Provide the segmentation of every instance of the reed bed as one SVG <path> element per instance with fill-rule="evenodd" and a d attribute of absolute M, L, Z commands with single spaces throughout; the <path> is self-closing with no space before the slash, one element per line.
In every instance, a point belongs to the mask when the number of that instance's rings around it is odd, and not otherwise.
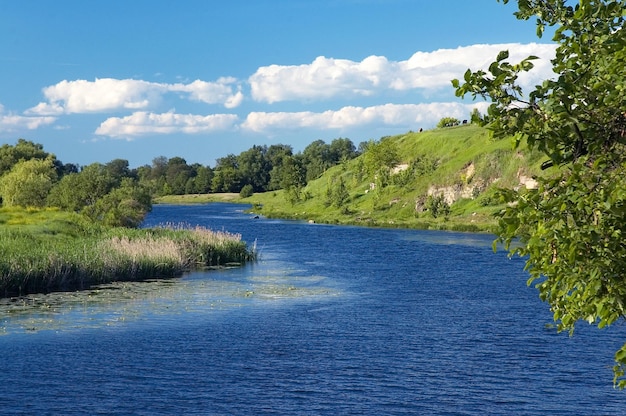
<path fill-rule="evenodd" d="M 107 229 L 78 237 L 65 235 L 53 236 L 8 228 L 0 229 L 0 296 L 23 295 L 29 293 L 82 289 L 98 284 L 124 280 L 139 280 L 175 277 L 193 269 L 241 264 L 255 259 L 255 248 L 249 248 L 239 235 L 214 231 L 200 227 L 191 228 L 180 225 L 174 226 L 170 225 L 151 229 L 125 229 L 121 228 Z"/>

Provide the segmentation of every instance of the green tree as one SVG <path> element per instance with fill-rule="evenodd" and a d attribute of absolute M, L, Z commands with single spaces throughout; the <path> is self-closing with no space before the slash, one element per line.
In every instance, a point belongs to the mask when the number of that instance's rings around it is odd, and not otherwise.
<path fill-rule="evenodd" d="M 251 196 L 255 193 L 254 192 L 252 185 L 248 184 L 247 184 L 243 186 L 239 194 L 241 198 L 246 198 Z"/>
<path fill-rule="evenodd" d="M 55 159 L 54 155 L 51 155 L 43 150 L 43 145 L 34 143 L 20 138 L 17 143 L 13 146 L 5 144 L 0 147 L 0 176 L 9 171 L 14 165 L 20 161 L 24 161 L 32 159 L 36 159 L 43 160 L 49 158 L 55 163 Z"/>
<path fill-rule="evenodd" d="M 192 177 L 192 168 L 187 164 L 186 160 L 180 157 L 173 157 L 168 160 L 167 167 L 165 173 L 167 184 L 169 185 L 172 194 L 179 195 L 185 194 L 187 182 L 190 177 Z"/>
<path fill-rule="evenodd" d="M 128 160 L 122 159 L 114 159 L 104 165 L 105 170 L 114 178 L 116 186 L 120 185 L 123 178 L 137 178 L 137 173 L 130 170 Z"/>
<path fill-rule="evenodd" d="M 212 181 L 212 188 L 214 192 L 239 192 L 241 189 L 241 184 L 238 167 L 238 158 L 234 154 L 230 154 L 225 157 L 217 159 L 217 162 Z"/>
<path fill-rule="evenodd" d="M 266 158 L 267 148 L 266 146 L 258 146 L 256 145 L 248 150 L 241 153 L 237 158 L 237 164 L 242 184 L 248 184 L 252 186 L 254 192 L 262 192 L 267 190 L 270 177 L 271 166 Z"/>
<path fill-rule="evenodd" d="M 340 175 L 330 179 L 327 186 L 325 206 L 330 206 L 332 205 L 336 207 L 341 208 L 349 198 L 349 192 L 344 180 L 342 176 Z"/>
<path fill-rule="evenodd" d="M 351 140 L 347 138 L 337 138 L 332 141 L 329 147 L 330 159 L 335 165 L 343 161 L 350 160 L 354 158 L 358 155 L 355 146 Z"/>
<path fill-rule="evenodd" d="M 23 160 L 14 164 L 10 171 L 0 177 L 0 194 L 4 206 L 40 207 L 45 206 L 48 194 L 57 178 L 57 174 L 53 162 L 52 158 L 42 159 L 37 159 Z"/>
<path fill-rule="evenodd" d="M 457 126 L 461 123 L 459 120 L 453 117 L 445 117 L 441 119 L 440 119 L 437 125 L 438 128 L 442 128 L 446 127 Z"/>
<path fill-rule="evenodd" d="M 333 165 L 330 148 L 323 140 L 316 140 L 309 144 L 302 153 L 304 164 L 306 171 L 306 180 L 309 181 L 320 177 L 327 169 Z"/>
<path fill-rule="evenodd" d="M 129 178 L 123 178 L 120 185 L 96 201 L 96 203 L 88 206 L 83 209 L 83 213 L 93 220 L 98 221 L 108 226 L 137 227 L 141 224 L 147 212 L 151 211 L 151 196 L 147 189 L 139 185 L 136 180 Z"/>
<path fill-rule="evenodd" d="M 293 157 L 292 147 L 287 145 L 273 145 L 268 148 L 266 156 L 271 168 L 269 175 L 269 181 L 267 190 L 276 190 L 281 188 L 281 183 L 283 179 L 284 171 L 283 167 L 285 159 L 288 158 Z"/>
<path fill-rule="evenodd" d="M 384 138 L 377 142 L 371 141 L 365 148 L 363 156 L 365 168 L 368 174 L 376 176 L 384 176 L 386 179 L 389 175 L 389 171 L 400 162 L 399 152 L 396 143 L 390 138 Z"/>
<path fill-rule="evenodd" d="M 211 183 L 213 176 L 213 172 L 211 168 L 206 166 L 198 165 L 200 166 L 195 167 L 196 175 L 194 178 L 194 193 L 202 194 L 211 192 Z"/>
<path fill-rule="evenodd" d="M 292 205 L 298 202 L 302 199 L 302 190 L 306 184 L 306 174 L 302 159 L 296 156 L 292 156 L 283 158 L 283 172 L 281 184 L 281 188 L 285 191 L 287 201 Z"/>
<path fill-rule="evenodd" d="M 93 205 L 101 198 L 115 188 L 118 183 L 118 181 L 110 172 L 106 165 L 98 163 L 94 163 L 85 167 L 78 173 L 71 173 L 63 177 L 51 190 L 47 200 L 48 205 L 71 211 L 80 212 L 85 207 Z"/>
<path fill-rule="evenodd" d="M 537 190 L 515 192 L 501 191 L 505 201 L 510 203 L 499 215 L 499 238 L 511 252 L 527 257 L 526 267 L 530 274 L 529 284 L 534 282 L 542 299 L 549 303 L 559 330 L 573 331 L 576 323 L 583 320 L 602 328 L 626 317 L 626 247 L 623 242 L 626 231 L 626 85 L 626 31 L 624 27 L 625 1 L 581 0 L 574 6 L 564 0 L 518 1 L 517 19 L 537 18 L 537 33 L 541 38 L 546 27 L 554 27 L 553 40 L 557 43 L 556 56 L 552 61 L 554 76 L 528 93 L 523 92 L 517 81 L 520 74 L 530 70 L 536 57 L 531 56 L 516 64 L 508 63 L 508 51 L 502 51 L 487 71 L 466 71 L 463 82 L 452 80 L 458 96 L 482 97 L 492 102 L 482 120 L 496 137 L 514 137 L 517 145 L 524 142 L 544 152 L 548 158 L 543 167 L 559 166 L 548 171 Z M 625 388 L 626 348 L 625 344 L 615 355 L 615 384 Z M 517 237 L 521 244 L 511 244 Z"/>

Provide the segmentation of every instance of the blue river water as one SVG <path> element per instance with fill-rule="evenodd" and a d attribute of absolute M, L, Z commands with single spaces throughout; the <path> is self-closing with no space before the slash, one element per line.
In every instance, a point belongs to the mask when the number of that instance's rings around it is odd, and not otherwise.
<path fill-rule="evenodd" d="M 0 306 L 0 414 L 23 415 L 362 415 L 614 415 L 626 412 L 626 393 L 612 388 L 613 354 L 626 339 L 626 329 L 622 324 L 603 330 L 580 323 L 573 337 L 556 333 L 548 306 L 539 300 L 535 289 L 527 286 L 523 260 L 491 251 L 492 235 L 334 226 L 251 217 L 240 204 L 210 204 L 187 206 L 156 205 L 144 225 L 182 223 L 238 233 L 261 253 L 259 261 L 241 268 L 192 273 L 179 279 L 108 287 L 82 294 L 53 294 L 33 298 L 15 313 L 17 300 Z"/>

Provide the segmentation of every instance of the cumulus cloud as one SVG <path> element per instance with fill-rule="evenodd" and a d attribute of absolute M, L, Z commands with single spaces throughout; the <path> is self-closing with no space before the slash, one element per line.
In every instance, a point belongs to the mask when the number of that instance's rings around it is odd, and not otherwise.
<path fill-rule="evenodd" d="M 113 117 L 109 118 L 100 124 L 95 133 L 98 135 L 119 138 L 132 139 L 140 136 L 162 134 L 188 134 L 207 133 L 226 130 L 233 129 L 237 122 L 238 118 L 235 114 L 218 114 L 208 115 L 178 114 L 171 112 L 158 114 L 154 113 L 140 111 L 125 117 Z"/>
<path fill-rule="evenodd" d="M 69 81 L 65 80 L 42 89 L 46 100 L 26 111 L 26 114 L 47 115 L 54 115 L 78 113 L 91 113 L 122 110 L 139 110 L 151 108 L 160 102 L 164 94 L 169 92 L 182 93 L 191 100 L 212 104 L 222 104 L 229 108 L 239 105 L 241 101 L 240 90 L 236 86 L 237 80 L 233 78 L 221 78 L 214 82 L 209 82 L 197 80 L 187 84 L 179 83 L 171 84 L 150 82 L 141 80 L 125 79 L 101 78 L 94 81 L 80 80 Z"/>
<path fill-rule="evenodd" d="M 245 121 L 241 126 L 244 130 L 265 134 L 271 134 L 283 130 L 295 130 L 305 128 L 320 130 L 342 130 L 352 128 L 372 126 L 382 126 L 412 129 L 422 126 L 426 127 L 434 125 L 443 117 L 468 118 L 473 108 L 478 108 L 480 112 L 485 112 L 488 104 L 484 103 L 465 104 L 453 102 L 447 103 L 409 104 L 390 104 L 368 107 L 361 107 L 347 106 L 335 111 L 315 112 L 253 112 L 248 115 Z"/>
<path fill-rule="evenodd" d="M 35 130 L 42 126 L 54 123 L 57 119 L 56 117 L 48 116 L 36 116 L 32 117 L 17 115 L 10 113 L 5 113 L 4 108 L 0 103 L 0 132 L 15 132 L 23 130 Z"/>
<path fill-rule="evenodd" d="M 328 99 L 340 96 L 345 97 L 367 96 L 381 93 L 387 90 L 403 91 L 417 89 L 436 89 L 450 86 L 450 79 L 461 78 L 467 67 L 475 70 L 487 68 L 501 50 L 510 50 L 510 62 L 515 63 L 531 55 L 539 56 L 541 61 L 535 61 L 536 67 L 529 76 L 521 77 L 521 81 L 531 86 L 539 80 L 547 79 L 552 76 L 549 60 L 554 57 L 556 44 L 521 44 L 475 45 L 453 49 L 443 49 L 432 52 L 418 52 L 405 61 L 391 61 L 381 56 L 370 56 L 359 62 L 342 59 L 319 57 L 309 64 L 287 66 L 275 65 L 261 67 L 248 79 L 253 100 L 270 103 L 292 100 L 315 100 Z"/>

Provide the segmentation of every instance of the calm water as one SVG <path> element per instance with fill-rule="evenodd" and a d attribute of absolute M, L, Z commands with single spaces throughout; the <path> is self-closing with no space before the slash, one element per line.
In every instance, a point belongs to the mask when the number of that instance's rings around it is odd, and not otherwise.
<path fill-rule="evenodd" d="M 263 415 L 397 414 L 452 415 L 587 415 L 624 414 L 626 393 L 612 389 L 612 354 L 626 338 L 624 326 L 602 331 L 582 324 L 574 337 L 555 333 L 547 306 L 538 300 L 536 290 L 526 287 L 522 261 L 491 252 L 492 237 L 484 235 L 340 227 L 252 218 L 239 205 L 217 204 L 198 206 L 155 206 L 145 225 L 180 221 L 240 233 L 247 242 L 256 241 L 262 260 L 240 269 L 198 273 L 170 281 L 117 285 L 85 293 L 42 296 L 0 304 L 0 414 Z"/>

